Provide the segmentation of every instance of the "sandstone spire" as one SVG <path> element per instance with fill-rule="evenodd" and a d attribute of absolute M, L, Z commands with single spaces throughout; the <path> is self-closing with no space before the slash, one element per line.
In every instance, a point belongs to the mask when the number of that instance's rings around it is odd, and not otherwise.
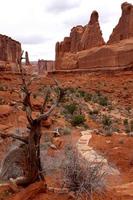
<path fill-rule="evenodd" d="M 119 21 L 117 26 L 114 29 L 112 33 L 108 42 L 108 44 L 116 43 L 120 41 L 120 40 L 127 39 L 133 37 L 133 5 L 129 3 L 126 2 L 121 5 L 122 13 L 122 14 Z"/>
<path fill-rule="evenodd" d="M 27 50 L 25 53 L 25 64 L 27 65 L 31 65 L 29 60 L 29 56 Z"/>
<path fill-rule="evenodd" d="M 104 40 L 102 36 L 102 33 L 100 29 L 99 22 L 98 20 L 99 16 L 97 11 L 93 11 L 91 15 L 90 21 L 89 21 L 88 25 L 87 25 L 85 30 L 81 39 L 81 50 L 89 49 L 93 47 L 96 47 L 101 46 L 105 44 Z"/>

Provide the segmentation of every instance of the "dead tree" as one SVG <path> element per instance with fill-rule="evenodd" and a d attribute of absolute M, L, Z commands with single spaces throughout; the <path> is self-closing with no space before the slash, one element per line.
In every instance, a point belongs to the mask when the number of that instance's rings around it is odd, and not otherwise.
<path fill-rule="evenodd" d="M 16 184 L 21 185 L 28 185 L 34 182 L 40 180 L 44 180 L 45 182 L 44 177 L 42 171 L 40 156 L 40 148 L 41 128 L 41 124 L 42 120 L 47 120 L 50 115 L 52 112 L 58 105 L 60 101 L 64 94 L 63 90 L 62 89 L 59 85 L 57 81 L 55 80 L 58 89 L 58 93 L 56 101 L 52 104 L 49 110 L 45 111 L 45 108 L 47 104 L 48 98 L 50 94 L 49 90 L 47 90 L 42 107 L 41 112 L 40 110 L 40 115 L 35 119 L 32 118 L 32 106 L 30 98 L 31 97 L 31 93 L 29 89 L 29 86 L 31 82 L 27 83 L 26 82 L 25 75 L 23 71 L 22 62 L 22 55 L 21 57 L 18 61 L 18 64 L 22 81 L 22 86 L 23 100 L 23 104 L 26 114 L 28 122 L 29 133 L 27 137 L 24 137 L 12 134 L 8 134 L 0 133 L 0 136 L 3 138 L 11 137 L 12 138 L 19 140 L 24 143 L 26 151 L 27 151 L 27 159 L 26 157 L 27 163 L 27 169 L 24 177 L 17 178 L 16 180 Z"/>

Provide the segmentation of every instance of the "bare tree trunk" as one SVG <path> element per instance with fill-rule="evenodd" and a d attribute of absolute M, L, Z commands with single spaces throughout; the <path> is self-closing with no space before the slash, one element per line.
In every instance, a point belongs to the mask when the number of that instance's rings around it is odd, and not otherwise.
<path fill-rule="evenodd" d="M 44 175 L 43 177 L 42 171 L 40 153 L 40 148 L 41 130 L 41 121 L 43 120 L 47 120 L 50 115 L 55 108 L 56 107 L 57 107 L 60 101 L 64 94 L 64 92 L 59 86 L 57 81 L 55 79 L 55 82 L 58 87 L 58 93 L 56 101 L 54 103 L 48 111 L 44 112 L 50 93 L 48 89 L 44 99 L 44 102 L 40 111 L 40 115 L 35 119 L 32 118 L 32 106 L 30 98 L 31 94 L 28 87 L 30 85 L 31 81 L 27 84 L 25 78 L 23 71 L 22 64 L 21 65 L 22 55 L 19 61 L 18 60 L 18 65 L 20 69 L 21 78 L 22 80 L 22 86 L 21 91 L 23 95 L 23 105 L 26 113 L 27 119 L 29 123 L 29 127 L 30 131 L 28 137 L 24 137 L 12 134 L 6 134 L 0 133 L 0 136 L 4 138 L 10 137 L 19 140 L 25 144 L 24 147 L 25 148 L 27 152 L 26 157 L 26 169 L 24 172 L 24 177 L 18 177 L 16 180 L 16 184 L 21 185 L 25 185 L 25 186 L 35 182 L 35 181 L 42 180 L 45 182 Z"/>

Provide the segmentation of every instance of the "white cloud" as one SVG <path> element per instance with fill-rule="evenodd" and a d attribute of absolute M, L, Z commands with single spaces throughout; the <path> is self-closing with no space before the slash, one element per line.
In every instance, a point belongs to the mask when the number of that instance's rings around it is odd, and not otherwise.
<path fill-rule="evenodd" d="M 84 25 L 88 23 L 90 15 L 93 10 L 97 10 L 99 12 L 101 29 L 106 40 L 107 40 L 112 31 L 114 27 L 117 23 L 121 14 L 121 10 L 120 5 L 125 0 L 114 0 L 110 1 L 106 0 L 92 0 L 94 1 L 86 0 L 38 0 L 0 0 L 0 34 L 4 34 L 22 42 L 22 46 L 24 50 L 28 50 L 31 59 L 36 60 L 39 58 L 50 59 L 54 59 L 55 49 L 55 45 L 56 41 L 62 41 L 63 37 L 68 36 L 72 27 L 80 24 Z M 129 0 L 128 2 L 133 3 L 133 0 Z"/>

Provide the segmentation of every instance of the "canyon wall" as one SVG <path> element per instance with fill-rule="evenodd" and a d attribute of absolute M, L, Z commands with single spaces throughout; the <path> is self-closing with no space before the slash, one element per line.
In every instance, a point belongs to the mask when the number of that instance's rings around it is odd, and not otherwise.
<path fill-rule="evenodd" d="M 4 35 L 0 35 L 0 68 L 6 70 L 6 69 L 11 67 L 15 65 L 16 65 L 17 61 L 18 57 L 19 59 L 21 55 L 21 44 L 18 42 L 9 37 Z"/>
<path fill-rule="evenodd" d="M 93 11 L 91 15 L 89 23 L 85 26 L 77 26 L 72 29 L 69 37 L 65 37 L 63 42 L 57 42 L 56 47 L 56 57 L 55 66 L 56 70 L 61 70 L 84 69 L 92 69 L 99 68 L 97 69 L 112 68 L 129 67 L 133 66 L 133 5 L 126 2 L 122 4 L 121 8 L 122 10 L 122 14 L 119 21 L 117 26 L 113 30 L 108 42 L 105 43 L 103 38 L 99 23 L 99 16 L 97 11 Z"/>

